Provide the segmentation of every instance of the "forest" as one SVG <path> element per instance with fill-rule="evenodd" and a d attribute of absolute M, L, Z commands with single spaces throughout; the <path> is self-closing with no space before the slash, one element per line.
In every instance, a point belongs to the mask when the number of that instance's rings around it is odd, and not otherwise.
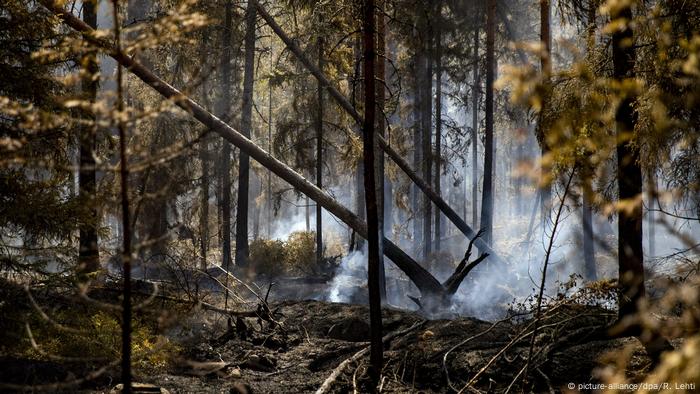
<path fill-rule="evenodd" d="M 0 392 L 115 393 L 693 393 L 700 387 L 700 0 L 0 0 Z"/>

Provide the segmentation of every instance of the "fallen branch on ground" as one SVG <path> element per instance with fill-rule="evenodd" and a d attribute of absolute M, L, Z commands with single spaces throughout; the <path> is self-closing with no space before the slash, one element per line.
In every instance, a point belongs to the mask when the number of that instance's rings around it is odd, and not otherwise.
<path fill-rule="evenodd" d="M 361 358 L 369 352 L 369 345 L 363 349 L 359 351 L 349 358 L 340 363 L 332 372 L 316 392 L 316 394 L 323 394 L 329 392 L 333 384 L 348 366 Z M 408 328 L 403 330 L 388 334 L 382 339 L 382 342 L 387 342 L 399 336 L 404 335 L 424 325 L 427 322 L 423 321 L 415 324 Z"/>

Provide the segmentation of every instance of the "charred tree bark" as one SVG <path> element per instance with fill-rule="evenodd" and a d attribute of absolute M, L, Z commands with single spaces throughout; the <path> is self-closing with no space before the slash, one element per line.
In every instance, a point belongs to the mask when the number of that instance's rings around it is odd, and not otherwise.
<path fill-rule="evenodd" d="M 426 65 L 425 74 L 423 77 L 422 103 L 423 101 L 422 130 L 423 158 L 423 177 L 428 185 L 432 185 L 432 164 L 433 160 L 432 141 L 432 106 L 433 62 L 432 58 L 433 54 L 433 31 L 429 18 L 425 18 L 428 20 L 425 33 L 426 47 L 426 54 L 425 59 Z M 423 209 L 424 213 L 423 226 L 423 258 L 426 262 L 432 250 L 432 206 L 431 202 L 427 197 L 423 196 Z"/>
<path fill-rule="evenodd" d="M 386 124 L 384 106 L 385 106 L 385 92 L 386 78 L 385 74 L 386 56 L 386 45 L 385 38 L 386 32 L 384 14 L 384 6 L 385 0 L 379 0 L 377 6 L 380 9 L 376 16 L 377 22 L 377 28 L 376 73 L 375 80 L 377 79 L 381 82 L 375 83 L 376 91 L 376 121 L 377 127 L 376 134 L 382 137 L 385 137 Z M 386 210 L 387 200 L 385 197 L 385 163 L 383 151 L 378 143 L 374 143 L 375 157 L 375 171 L 376 191 L 378 210 L 378 228 L 380 240 L 384 238 L 385 230 Z M 385 266 L 383 256 L 383 243 L 379 242 L 379 279 L 380 297 L 382 305 L 386 303 L 386 279 Z"/>
<path fill-rule="evenodd" d="M 643 223 L 641 202 L 642 184 L 642 174 L 639 148 L 632 136 L 637 120 L 634 104 L 635 98 L 628 94 L 619 105 L 615 116 L 618 139 L 617 147 L 619 199 L 635 205 L 630 209 L 620 209 L 618 213 L 618 243 L 620 292 L 619 305 L 619 317 L 622 318 L 636 313 L 638 301 L 645 296 L 642 238 L 642 227 Z M 635 62 L 634 33 L 631 25 L 626 24 L 624 28 L 615 32 L 612 37 L 613 77 L 619 80 L 635 77 Z M 632 19 L 631 4 L 614 10 L 611 15 L 611 20 L 622 19 L 627 23 Z"/>
<path fill-rule="evenodd" d="M 422 111 L 421 112 L 422 104 L 421 85 L 420 78 L 423 62 L 422 55 L 419 48 L 414 57 L 414 82 L 415 80 L 413 111 L 414 124 L 413 135 L 413 168 L 420 169 L 423 154 L 421 141 Z M 419 255 L 421 251 L 419 245 L 422 238 L 422 228 L 419 214 L 421 209 L 420 204 L 421 196 L 418 185 L 414 183 L 411 189 L 412 193 L 411 198 L 411 207 L 413 218 L 413 241 L 416 248 L 414 254 Z"/>
<path fill-rule="evenodd" d="M 583 245 L 584 273 L 587 280 L 592 281 L 597 280 L 592 221 L 592 205 L 593 191 L 591 185 L 593 175 L 593 171 L 589 163 L 584 163 L 581 171 L 583 188 L 582 193 L 582 214 L 583 236 Z M 595 44 L 596 18 L 596 7 L 592 3 L 588 5 L 588 42 L 587 44 L 589 56 L 592 54 Z"/>
<path fill-rule="evenodd" d="M 380 287 L 379 234 L 379 227 L 375 172 L 375 143 L 374 139 L 375 129 L 376 100 L 375 75 L 375 2 L 371 0 L 365 0 L 363 12 L 364 85 L 365 109 L 363 131 L 363 152 L 365 197 L 367 221 L 368 263 L 368 282 L 370 318 L 370 365 L 369 374 L 374 384 L 378 383 L 382 368 L 383 358 L 381 302 Z"/>
<path fill-rule="evenodd" d="M 477 15 L 477 21 L 474 32 L 473 67 L 473 81 L 472 104 L 472 131 L 471 135 L 472 155 L 472 223 L 476 229 L 478 223 L 478 158 L 478 129 L 479 125 L 478 116 L 480 80 L 479 71 L 479 21 L 480 19 Z"/>
<path fill-rule="evenodd" d="M 230 179 L 231 148 L 229 144 L 224 143 L 222 149 L 221 156 L 221 207 L 222 213 L 221 228 L 222 254 L 222 265 L 227 271 L 230 270 L 231 260 L 231 177 Z M 233 26 L 232 19 L 232 1 L 228 0 L 225 6 L 225 13 L 224 24 L 222 27 L 222 48 L 223 48 L 221 61 L 222 83 L 222 95 L 218 107 L 219 116 L 223 119 L 227 119 L 230 112 L 231 104 L 231 55 L 232 33 Z"/>
<path fill-rule="evenodd" d="M 253 94 L 256 27 L 256 8 L 254 2 L 248 2 L 245 15 L 246 23 L 245 50 L 245 58 L 243 92 L 241 125 L 243 134 L 249 139 L 251 135 L 252 123 Z M 239 177 L 237 203 L 236 226 L 236 265 L 240 267 L 247 267 L 249 254 L 248 235 L 249 186 L 250 178 L 250 160 L 248 155 L 241 151 L 239 155 Z"/>
<path fill-rule="evenodd" d="M 322 174 L 323 158 L 323 87 L 320 81 L 317 81 L 317 102 L 318 107 L 317 111 L 316 128 L 316 184 L 319 189 L 323 188 Z M 322 208 L 320 204 L 316 204 L 316 260 L 320 263 L 323 258 L 323 242 L 322 219 Z M 323 38 L 319 36 L 318 43 L 318 68 L 323 72 L 324 43 Z"/>
<path fill-rule="evenodd" d="M 94 156 L 96 145 L 96 133 L 95 114 L 90 110 L 86 110 L 84 114 L 91 124 L 84 126 L 80 129 L 79 143 L 80 147 L 79 195 L 84 204 L 85 210 L 85 216 L 79 227 L 79 242 L 78 271 L 82 273 L 90 273 L 100 269 L 97 228 L 99 224 L 96 195 L 96 165 Z M 82 61 L 86 74 L 82 82 L 83 95 L 85 100 L 94 103 L 96 99 L 99 80 L 93 77 L 99 73 L 99 66 L 97 62 L 97 55 L 95 51 L 89 51 Z M 88 0 L 83 2 L 83 21 L 93 29 L 97 29 L 97 6 L 96 1 Z"/>
<path fill-rule="evenodd" d="M 541 71 L 545 77 L 545 83 L 548 83 L 548 79 L 551 72 L 551 60 L 550 62 L 551 50 L 550 15 L 550 0 L 540 0 L 540 39 L 544 47 L 545 52 L 541 59 Z M 541 224 L 544 231 L 550 218 L 551 206 L 551 197 L 552 191 L 549 165 L 541 165 L 541 178 L 540 187 L 542 188 L 541 197 Z M 542 107 L 539 114 L 538 125 L 541 144 L 541 154 L 543 159 L 549 154 L 550 148 L 548 145 L 546 125 L 544 123 L 544 115 L 547 102 L 549 98 L 548 90 L 545 88 L 545 97 L 542 98 Z M 544 163 L 544 159 L 540 162 Z"/>
<path fill-rule="evenodd" d="M 481 214 L 481 227 L 484 231 L 484 240 L 487 244 L 491 244 L 493 235 L 493 151 L 494 117 L 494 89 L 493 85 L 494 81 L 495 55 L 494 51 L 495 31 L 496 19 L 495 21 L 496 0 L 487 0 L 487 7 L 486 38 L 486 75 L 485 120 L 484 167 Z"/>
<path fill-rule="evenodd" d="M 435 124 L 435 190 L 438 195 L 441 195 L 441 151 L 442 129 L 442 61 L 441 34 L 439 26 L 436 38 L 436 73 Z M 441 213 L 439 209 L 435 209 L 435 250 L 440 252 L 441 246 L 442 229 L 441 226 Z M 438 16 L 440 15 L 438 11 Z"/>

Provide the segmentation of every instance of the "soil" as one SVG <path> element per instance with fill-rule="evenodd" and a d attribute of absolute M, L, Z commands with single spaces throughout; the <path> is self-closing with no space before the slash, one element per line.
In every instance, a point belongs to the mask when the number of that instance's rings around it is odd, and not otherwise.
<path fill-rule="evenodd" d="M 385 365 L 382 374 L 381 391 L 389 393 L 425 392 L 439 393 L 460 391 L 471 380 L 470 392 L 504 392 L 513 381 L 518 390 L 523 381 L 528 392 L 564 392 L 568 383 L 589 383 L 598 381 L 597 372 L 604 354 L 627 347 L 632 348 L 634 373 L 643 373 L 651 363 L 642 346 L 633 338 L 606 339 L 604 330 L 614 315 L 605 309 L 576 305 L 561 305 L 546 312 L 533 345 L 534 355 L 529 367 L 524 370 L 531 343 L 530 336 L 520 334 L 533 331 L 532 321 L 525 318 L 490 322 L 467 317 L 428 321 L 417 313 L 391 309 L 383 310 L 384 334 L 401 333 L 385 343 Z M 164 334 L 180 345 L 183 357 L 164 373 L 148 376 L 136 372 L 135 380 L 166 389 L 172 393 L 314 393 L 342 362 L 368 346 L 369 329 L 367 308 L 363 306 L 312 301 L 283 301 L 270 304 L 270 309 L 275 312 L 273 322 L 251 317 L 232 318 L 230 322 L 220 313 L 197 308 L 191 310 Z M 0 382 L 35 384 L 63 381 L 84 374 L 95 366 L 71 364 L 55 361 L 35 361 L 3 356 L 0 360 Z M 330 393 L 367 392 L 364 377 L 368 360 L 366 355 L 347 367 L 332 384 Z M 82 392 L 109 392 L 119 381 L 119 369 L 113 368 L 96 379 L 81 386 Z"/>

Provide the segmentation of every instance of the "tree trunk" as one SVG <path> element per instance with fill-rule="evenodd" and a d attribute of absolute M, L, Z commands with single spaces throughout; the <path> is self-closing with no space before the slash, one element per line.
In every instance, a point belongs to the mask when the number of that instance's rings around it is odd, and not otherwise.
<path fill-rule="evenodd" d="M 379 240 L 379 227 L 375 172 L 375 144 L 374 140 L 375 128 L 376 99 L 375 82 L 375 27 L 374 12 L 375 2 L 371 0 L 365 0 L 364 7 L 363 29 L 364 53 L 364 80 L 365 112 L 363 130 L 364 181 L 367 222 L 368 262 L 368 282 L 370 318 L 370 341 L 371 345 L 369 374 L 374 384 L 378 382 L 382 370 L 383 356 L 380 283 Z"/>
<path fill-rule="evenodd" d="M 248 2 L 245 15 L 246 23 L 245 50 L 245 59 L 241 124 L 243 135 L 250 139 L 252 129 L 252 117 L 255 49 L 256 31 L 256 9 L 253 2 Z M 250 168 L 249 156 L 243 152 L 239 152 L 239 170 L 236 223 L 236 265 L 240 267 L 247 267 L 249 254 L 248 235 L 249 186 Z"/>
<path fill-rule="evenodd" d="M 267 213 L 267 220 L 266 224 L 267 234 L 267 238 L 270 239 L 272 234 L 271 235 L 272 213 L 273 209 L 272 188 L 272 173 L 268 168 L 267 175 L 267 205 L 266 209 Z M 273 103 L 272 98 L 273 93 L 271 80 L 268 80 L 268 113 L 267 148 L 268 152 L 272 153 L 272 131 L 273 127 L 272 108 Z M 272 71 L 274 67 L 272 49 L 272 44 L 270 47 L 270 70 Z"/>
<path fill-rule="evenodd" d="M 550 22 L 550 0 L 540 0 L 540 39 L 545 49 L 545 53 L 541 60 L 541 71 L 545 77 L 545 83 L 547 83 L 551 70 L 551 45 Z M 540 187 L 542 188 L 541 199 L 541 222 L 543 231 L 545 230 L 550 218 L 551 206 L 552 205 L 551 198 L 552 191 L 550 175 L 551 169 L 548 165 L 541 165 L 541 178 Z M 549 154 L 550 148 L 547 141 L 547 131 L 544 122 L 544 114 L 549 95 L 546 89 L 542 101 L 542 107 L 540 111 L 538 123 L 539 132 L 541 140 L 541 154 L 543 158 Z"/>
<path fill-rule="evenodd" d="M 422 93 L 423 95 L 423 117 L 422 136 L 424 160 L 423 162 L 424 178 L 427 184 L 432 186 L 432 163 L 433 159 L 432 144 L 432 85 L 433 63 L 432 59 L 433 41 L 433 32 L 429 21 L 425 32 L 426 48 L 426 54 L 425 58 L 426 66 L 425 73 L 423 81 L 424 85 Z M 423 223 L 423 258 L 426 262 L 432 250 L 432 206 L 431 202 L 427 197 L 422 196 L 424 216 Z"/>
<path fill-rule="evenodd" d="M 616 124 L 618 139 L 617 148 L 619 199 L 634 205 L 632 209 L 620 209 L 618 213 L 618 242 L 620 294 L 619 305 L 619 317 L 622 318 L 636 313 L 638 301 L 645 296 L 642 239 L 642 213 L 641 200 L 637 200 L 642 192 L 642 173 L 640 165 L 640 154 L 637 143 L 629 136 L 633 133 L 637 121 L 634 106 L 635 98 L 628 96 L 623 99 L 616 112 Z M 634 37 L 632 26 L 628 25 L 624 30 L 613 33 L 612 40 L 613 66 L 613 77 L 619 80 L 635 77 L 635 58 Z M 617 9 L 613 9 L 611 20 L 623 19 L 629 22 L 632 18 L 631 4 Z"/>
<path fill-rule="evenodd" d="M 479 78 L 479 34 L 480 30 L 476 22 L 474 31 L 473 68 L 473 81 L 472 104 L 472 131 L 471 135 L 472 155 L 472 223 L 475 228 L 478 226 L 478 159 L 478 130 L 479 124 L 478 120 L 479 94 L 480 83 Z M 477 21 L 480 19 L 477 16 Z"/>
<path fill-rule="evenodd" d="M 420 169 L 423 154 L 421 141 L 422 121 L 422 85 L 420 76 L 423 62 L 422 55 L 419 48 L 414 58 L 415 66 L 414 75 L 415 83 L 413 109 L 414 126 L 413 133 L 413 168 Z M 411 209 L 413 217 L 413 233 L 412 231 L 414 249 L 416 255 L 420 255 L 421 250 L 419 246 L 422 238 L 422 231 L 421 222 L 419 214 L 421 210 L 420 205 L 420 188 L 414 183 L 411 189 Z"/>
<path fill-rule="evenodd" d="M 493 152 L 494 105 L 493 102 L 494 90 L 493 85 L 494 79 L 495 57 L 494 51 L 495 29 L 496 22 L 495 20 L 496 0 L 487 0 L 487 15 L 486 60 L 486 73 L 485 122 L 485 134 L 484 175 L 482 195 L 481 218 L 481 228 L 484 232 L 483 238 L 486 243 L 491 244 L 493 237 Z"/>
<path fill-rule="evenodd" d="M 120 176 L 120 188 L 123 234 L 122 266 L 123 272 L 122 310 L 121 333 L 121 376 L 124 389 L 122 391 L 128 394 L 132 393 L 132 373 L 131 369 L 132 351 L 131 347 L 132 323 L 131 284 L 132 250 L 132 223 L 130 215 L 129 190 L 128 192 L 129 177 L 126 130 L 124 122 L 119 118 L 117 124 L 119 139 Z M 115 110 L 119 113 L 124 112 L 123 75 L 123 65 L 118 63 L 116 77 L 116 95 Z M 119 5 L 117 0 L 114 0 L 112 9 L 114 24 L 113 30 L 114 34 L 116 51 L 121 53 L 121 33 L 119 17 Z"/>
<path fill-rule="evenodd" d="M 435 124 L 435 190 L 438 195 L 441 195 L 441 159 L 442 119 L 442 104 L 441 100 L 442 92 L 442 61 L 441 34 L 439 26 L 436 41 L 436 90 L 435 107 L 436 107 Z M 441 226 L 441 213 L 439 209 L 435 209 L 435 250 L 440 252 L 441 246 L 442 229 Z"/>
<path fill-rule="evenodd" d="M 97 228 L 99 223 L 96 194 L 96 165 L 94 157 L 96 146 L 96 133 L 95 114 L 89 110 L 84 113 L 90 124 L 80 128 L 80 150 L 79 195 L 85 209 L 85 216 L 81 221 L 79 228 L 79 242 L 78 271 L 82 273 L 94 272 L 100 269 Z M 99 81 L 92 78 L 99 73 L 99 66 L 97 62 L 96 52 L 91 51 L 85 55 L 82 63 L 85 67 L 86 76 L 82 82 L 83 98 L 93 104 L 96 100 Z M 83 2 L 83 21 L 93 29 L 97 29 L 97 2 L 88 0 Z"/>
<path fill-rule="evenodd" d="M 316 184 L 319 189 L 323 188 L 322 176 L 323 156 L 323 86 L 319 80 L 317 83 L 317 102 L 318 107 L 317 111 L 316 128 Z M 320 263 L 323 258 L 323 242 L 322 219 L 322 208 L 320 204 L 316 204 L 316 260 Z M 323 71 L 324 42 L 322 37 L 318 38 L 318 68 Z"/>
<path fill-rule="evenodd" d="M 230 144 L 224 143 L 222 149 L 221 165 L 220 169 L 221 173 L 221 205 L 222 215 L 221 225 L 222 255 L 222 265 L 226 270 L 230 270 L 231 260 L 231 188 L 230 167 L 231 149 Z M 222 95 L 219 104 L 218 112 L 221 119 L 227 119 L 229 115 L 231 107 L 231 55 L 232 33 L 233 26 L 232 19 L 232 1 L 228 0 L 225 7 L 225 13 L 224 24 L 222 27 L 222 57 L 221 61 L 222 83 Z"/>
<path fill-rule="evenodd" d="M 593 233 L 592 224 L 592 203 L 593 193 L 591 185 L 593 174 L 590 164 L 586 162 L 583 166 L 581 173 L 583 186 L 582 195 L 582 210 L 583 242 L 584 272 L 586 280 L 591 281 L 597 280 Z M 592 55 L 595 44 L 596 18 L 596 8 L 593 4 L 589 4 L 588 15 L 588 41 L 587 45 L 589 55 Z"/>
<path fill-rule="evenodd" d="M 380 0 L 377 5 L 381 11 L 377 13 L 377 47 L 376 74 L 381 82 L 376 85 L 376 112 L 377 134 L 382 137 L 385 137 L 386 124 L 384 107 L 385 105 L 385 88 L 386 78 L 385 71 L 386 53 L 384 7 L 385 0 Z M 383 239 L 385 231 L 385 211 L 386 203 L 384 183 L 385 183 L 385 163 L 383 150 L 379 144 L 375 142 L 374 146 L 375 154 L 375 172 L 378 222 L 379 240 Z M 378 256 L 380 297 L 382 305 L 386 303 L 386 275 L 383 254 L 383 245 L 380 241 Z"/>

